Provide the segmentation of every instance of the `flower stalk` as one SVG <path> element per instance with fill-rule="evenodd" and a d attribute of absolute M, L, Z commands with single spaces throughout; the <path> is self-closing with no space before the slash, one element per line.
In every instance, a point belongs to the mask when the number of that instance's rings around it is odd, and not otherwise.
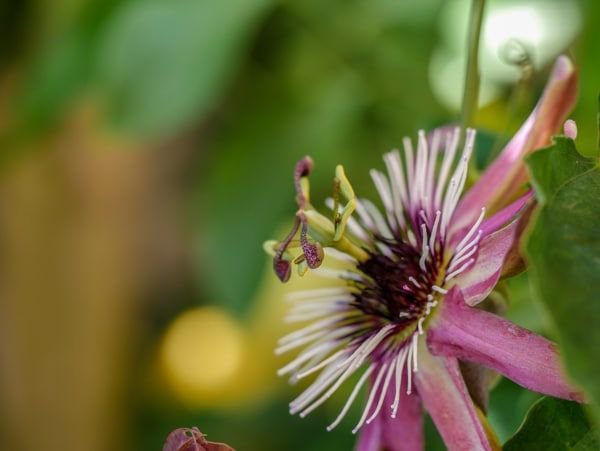
<path fill-rule="evenodd" d="M 479 87 L 480 83 L 479 58 L 479 52 L 480 38 L 485 6 L 485 0 L 473 0 L 471 5 L 467 46 L 467 57 L 466 64 L 461 123 L 464 131 L 473 125 L 473 118 L 478 106 Z"/>

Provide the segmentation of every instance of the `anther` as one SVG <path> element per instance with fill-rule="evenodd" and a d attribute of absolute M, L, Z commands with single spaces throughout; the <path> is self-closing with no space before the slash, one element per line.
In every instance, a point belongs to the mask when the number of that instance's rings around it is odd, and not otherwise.
<path fill-rule="evenodd" d="M 286 255 L 286 251 L 290 243 L 296 234 L 300 224 L 300 219 L 296 218 L 292 229 L 285 239 L 279 244 L 273 259 L 273 265 L 274 271 L 281 282 L 287 282 L 291 275 L 291 265 L 289 260 Z"/>
<path fill-rule="evenodd" d="M 318 242 L 314 244 L 309 242 L 307 236 L 307 225 L 306 221 L 302 221 L 302 227 L 300 240 L 301 242 L 301 247 L 307 264 L 309 268 L 314 269 L 319 267 L 323 261 L 324 255 L 323 247 Z"/>

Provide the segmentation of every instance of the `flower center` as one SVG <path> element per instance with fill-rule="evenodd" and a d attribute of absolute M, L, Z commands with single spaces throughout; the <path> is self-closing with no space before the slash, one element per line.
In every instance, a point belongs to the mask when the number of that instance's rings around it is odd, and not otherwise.
<path fill-rule="evenodd" d="M 394 255 L 373 254 L 367 261 L 361 263 L 357 266 L 367 277 L 364 282 L 357 283 L 360 290 L 354 295 L 359 308 L 367 314 L 382 318 L 399 325 L 409 325 L 424 315 L 434 285 L 438 274 L 437 267 L 430 271 L 423 272 L 419 266 L 420 253 L 416 252 L 409 244 L 400 242 L 387 245 Z"/>

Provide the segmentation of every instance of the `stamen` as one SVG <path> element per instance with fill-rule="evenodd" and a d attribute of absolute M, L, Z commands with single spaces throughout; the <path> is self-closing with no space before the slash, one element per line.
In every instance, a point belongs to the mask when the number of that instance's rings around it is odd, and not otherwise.
<path fill-rule="evenodd" d="M 284 317 L 284 322 L 288 323 L 299 322 L 303 322 L 319 318 L 326 316 L 333 316 L 332 313 L 338 313 L 338 309 L 329 309 L 331 310 L 326 310 L 303 314 L 299 313 L 290 313 Z M 351 313 L 346 313 L 349 315 Z"/>
<path fill-rule="evenodd" d="M 425 181 L 427 164 L 428 150 L 427 140 L 423 130 L 419 130 L 418 135 L 417 152 L 415 184 L 415 197 L 421 207 L 425 206 L 423 200 L 426 194 L 425 191 Z"/>
<path fill-rule="evenodd" d="M 309 243 L 307 235 L 308 225 L 306 221 L 302 221 L 301 236 L 300 234 L 301 247 L 307 264 L 309 268 L 314 269 L 318 268 L 322 264 L 324 256 L 323 248 L 321 244 L 317 242 L 313 244 Z"/>
<path fill-rule="evenodd" d="M 413 347 L 409 345 L 407 345 L 408 350 L 407 359 L 407 389 L 406 393 L 409 395 L 411 394 L 412 386 L 412 357 Z"/>
<path fill-rule="evenodd" d="M 462 156 L 452 176 L 450 186 L 446 193 L 444 204 L 442 222 L 442 229 L 444 233 L 449 222 L 454 212 L 457 203 L 466 181 L 466 176 L 468 169 L 468 162 L 471 156 L 474 147 L 475 133 L 474 129 L 467 129 L 466 134 L 466 140 Z"/>
<path fill-rule="evenodd" d="M 431 235 L 429 241 L 429 246 L 432 253 L 432 256 L 435 251 L 435 240 L 440 220 L 441 215 L 441 211 L 437 209 L 434 222 L 431 232 Z"/>
<path fill-rule="evenodd" d="M 448 133 L 446 137 L 446 144 L 443 161 L 436 187 L 434 204 L 436 208 L 440 208 L 442 195 L 446 188 L 446 181 L 458 147 L 460 132 L 460 130 L 457 126 L 452 133 Z"/>
<path fill-rule="evenodd" d="M 331 330 L 327 329 L 324 329 L 308 335 L 303 337 L 298 338 L 278 347 L 274 351 L 275 355 L 280 355 L 298 347 L 331 333 Z"/>
<path fill-rule="evenodd" d="M 382 365 L 377 375 L 374 383 L 370 391 L 367 403 L 364 410 L 362 415 L 358 423 L 352 431 L 354 435 L 361 428 L 365 421 L 369 411 L 375 395 L 379 387 L 383 375 L 387 368 L 388 365 L 385 361 Z"/>
<path fill-rule="evenodd" d="M 325 342 L 313 347 L 308 350 L 303 352 L 295 359 L 283 367 L 277 370 L 277 375 L 282 376 L 292 371 L 313 357 L 321 352 L 330 350 L 336 347 L 339 344 L 334 344 L 330 342 Z M 334 356 L 343 351 L 343 350 L 333 355 Z"/>
<path fill-rule="evenodd" d="M 471 250 L 465 253 L 458 258 L 454 258 L 449 266 L 447 271 L 450 272 L 454 270 L 460 263 L 470 257 L 477 251 L 478 247 L 476 246 L 472 246 Z"/>
<path fill-rule="evenodd" d="M 451 197 L 452 197 L 457 185 L 456 179 L 453 176 L 450 181 L 449 186 L 446 192 L 444 199 L 442 212 L 441 231 L 442 235 L 445 236 L 447 224 L 448 224 L 451 218 Z"/>
<path fill-rule="evenodd" d="M 351 301 L 336 301 L 330 302 L 303 302 L 293 306 L 289 311 L 290 314 L 304 314 L 322 312 L 331 313 L 327 319 L 339 318 L 341 314 L 345 314 L 343 318 L 351 312 L 348 311 L 344 313 L 344 310 L 348 308 Z"/>
<path fill-rule="evenodd" d="M 322 329 L 335 324 L 340 321 L 340 317 L 343 318 L 343 315 L 338 315 L 338 318 L 329 318 L 315 322 L 305 327 L 295 331 L 279 339 L 277 343 L 280 344 L 284 344 L 291 341 L 295 339 L 303 336 L 316 330 Z"/>
<path fill-rule="evenodd" d="M 362 223 L 366 228 L 372 232 L 377 233 L 375 224 L 370 216 L 367 211 L 365 207 L 360 199 L 356 199 L 356 211 L 358 214 Z"/>
<path fill-rule="evenodd" d="M 433 203 L 434 199 L 434 194 L 433 190 L 435 174 L 435 169 L 437 162 L 437 155 L 439 151 L 440 143 L 440 133 L 439 129 L 435 129 L 433 132 L 431 144 L 430 149 L 429 162 L 426 175 L 426 192 L 425 197 L 429 202 L 427 208 L 431 211 L 434 207 Z"/>
<path fill-rule="evenodd" d="M 447 294 L 448 290 L 444 289 L 443 288 L 436 285 L 432 285 L 432 290 L 436 291 L 442 294 Z"/>
<path fill-rule="evenodd" d="M 419 215 L 423 220 L 426 226 L 429 227 L 429 223 L 425 210 L 420 210 L 419 213 Z"/>
<path fill-rule="evenodd" d="M 484 218 L 485 214 L 485 208 L 481 208 L 481 212 L 476 222 L 465 236 L 459 243 L 456 247 L 455 252 L 455 253 L 459 252 L 462 248 L 469 240 L 477 230 L 482 222 Z"/>
<path fill-rule="evenodd" d="M 362 362 L 371 351 L 382 341 L 390 330 L 396 326 L 393 324 L 389 324 L 381 329 L 374 337 L 373 335 L 371 342 L 361 351 L 363 356 L 359 364 L 362 364 Z"/>
<path fill-rule="evenodd" d="M 375 339 L 361 350 L 363 345 L 359 346 L 356 352 L 342 364 L 340 364 L 340 368 L 346 368 L 339 378 L 320 398 L 302 411 L 299 416 L 303 418 L 328 399 L 339 387 L 345 380 L 353 374 L 355 370 L 361 366 L 365 358 L 380 341 L 385 334 L 381 334 L 379 339 Z"/>
<path fill-rule="evenodd" d="M 366 424 L 370 424 L 376 417 L 379 413 L 382 407 L 384 401 L 394 368 L 393 361 L 389 366 L 382 389 L 381 388 L 379 399 L 377 404 L 373 412 L 370 417 L 366 420 Z"/>
<path fill-rule="evenodd" d="M 387 216 L 387 220 L 390 225 L 394 230 L 398 230 L 394 213 L 393 198 L 392 200 L 391 189 L 387 177 L 378 171 L 371 169 L 370 174 L 384 206 Z"/>
<path fill-rule="evenodd" d="M 298 380 L 300 380 L 315 372 L 333 362 L 340 357 L 342 354 L 347 353 L 347 349 L 341 349 L 327 358 L 323 360 L 319 363 L 296 374 L 295 377 Z M 341 365 L 333 365 L 338 367 Z"/>
<path fill-rule="evenodd" d="M 315 301 L 304 301 L 295 303 L 293 307 L 289 310 L 296 312 L 306 312 L 315 310 L 330 309 L 333 307 L 345 306 L 349 302 L 342 300 L 336 297 L 332 297 L 334 298 L 328 299 L 322 298 Z"/>
<path fill-rule="evenodd" d="M 420 283 L 412 276 L 409 276 L 409 281 L 411 281 L 417 288 L 421 288 L 422 287 Z"/>
<path fill-rule="evenodd" d="M 478 243 L 481 237 L 483 232 L 479 230 L 476 236 L 472 240 L 472 241 L 463 247 L 459 252 L 455 253 L 453 259 L 457 259 L 466 253 L 474 246 Z"/>
<path fill-rule="evenodd" d="M 364 282 L 364 278 L 360 274 L 353 272 L 349 270 L 342 270 L 320 267 L 313 271 L 312 274 L 319 277 L 324 278 L 338 280 L 352 280 L 360 282 Z"/>
<path fill-rule="evenodd" d="M 392 418 L 396 418 L 397 411 L 399 406 L 401 389 L 402 377 L 404 366 L 408 353 L 408 349 L 405 345 L 400 352 L 396 360 L 396 369 L 395 380 L 396 384 L 395 389 L 395 395 L 393 404 L 391 405 L 392 411 Z"/>
<path fill-rule="evenodd" d="M 367 199 L 361 199 L 362 202 L 368 213 L 373 220 L 375 225 L 374 231 L 379 235 L 386 239 L 393 239 L 393 235 L 389 227 L 387 222 L 381 214 L 379 210 L 372 202 Z"/>
<path fill-rule="evenodd" d="M 315 401 L 309 406 L 304 409 L 299 415 L 302 419 L 305 417 L 322 404 L 336 391 L 345 380 L 353 374 L 355 370 L 354 365 L 350 364 L 343 373 L 335 382 L 320 398 Z"/>
<path fill-rule="evenodd" d="M 336 380 L 339 375 L 343 373 L 344 368 L 336 368 L 328 367 L 327 369 L 320 373 L 316 380 L 303 393 L 290 403 L 290 413 L 295 414 L 299 412 L 313 400 Z"/>
<path fill-rule="evenodd" d="M 428 237 L 427 228 L 425 224 L 421 224 L 421 232 L 422 250 L 423 248 L 422 253 L 423 253 L 425 248 L 427 245 Z"/>
<path fill-rule="evenodd" d="M 465 184 L 468 170 L 468 164 L 474 147 L 475 135 L 475 131 L 472 129 L 467 129 L 466 134 L 466 141 L 461 159 L 456 169 L 454 177 L 458 180 L 458 183 L 455 190 L 452 195 L 450 207 L 450 214 L 453 214 Z"/>
<path fill-rule="evenodd" d="M 324 359 L 331 350 L 325 350 L 320 352 L 308 361 L 302 365 L 293 372 L 288 379 L 288 383 L 294 385 L 298 383 L 299 379 L 297 378 L 297 374 L 311 368 L 316 365 Z"/>
<path fill-rule="evenodd" d="M 409 205 L 415 205 L 415 184 L 414 186 L 415 178 L 415 173 L 412 143 L 409 137 L 403 137 L 403 143 L 405 158 L 405 165 L 407 176 L 408 185 Z"/>
<path fill-rule="evenodd" d="M 354 266 L 358 263 L 358 260 L 354 257 L 346 253 L 332 247 L 324 248 L 325 255 L 336 260 L 350 264 Z"/>
<path fill-rule="evenodd" d="M 327 427 L 327 431 L 333 430 L 341 421 L 344 418 L 360 390 L 376 366 L 372 363 L 363 374 L 354 388 L 344 406 L 336 419 Z"/>
<path fill-rule="evenodd" d="M 395 150 L 384 155 L 384 160 L 388 173 L 392 190 L 395 211 L 397 220 L 401 227 L 401 228 L 405 229 L 406 225 L 403 211 L 407 209 L 408 201 L 407 192 L 404 175 L 398 150 Z"/>
<path fill-rule="evenodd" d="M 292 292 L 286 295 L 286 299 L 289 301 L 295 301 L 305 299 L 310 299 L 322 297 L 344 295 L 349 292 L 347 287 L 336 287 L 334 288 L 324 288 L 305 290 L 300 290 Z"/>
<path fill-rule="evenodd" d="M 290 403 L 290 413 L 294 414 L 299 412 L 311 403 L 345 371 L 349 368 L 352 361 L 348 361 L 345 366 L 329 366 L 319 374 L 314 382 L 303 393 Z"/>
<path fill-rule="evenodd" d="M 413 363 L 412 368 L 413 366 L 413 372 L 417 372 L 418 370 L 418 361 L 417 357 L 418 347 L 418 335 L 414 333 L 412 341 L 413 352 L 412 350 Z"/>
<path fill-rule="evenodd" d="M 432 308 L 436 306 L 437 305 L 437 301 L 433 300 L 433 296 L 430 295 L 426 298 L 428 298 L 428 301 L 426 305 L 425 312 L 425 316 L 422 318 L 423 320 L 424 321 L 430 313 Z"/>
<path fill-rule="evenodd" d="M 343 368 L 354 361 L 357 369 L 360 366 L 368 354 L 384 339 L 386 334 L 394 325 L 388 325 L 383 328 L 377 333 L 361 343 L 348 357 L 336 365 L 337 368 Z M 298 377 L 304 377 L 304 374 L 299 374 Z"/>
<path fill-rule="evenodd" d="M 475 260 L 474 258 L 471 258 L 462 266 L 458 269 L 452 272 L 446 276 L 446 281 L 450 280 L 467 269 Z"/>
<path fill-rule="evenodd" d="M 429 252 L 429 246 L 426 244 L 424 244 L 421 257 L 419 261 L 419 266 L 421 270 L 426 271 L 426 265 L 425 265 Z"/>
<path fill-rule="evenodd" d="M 396 257 L 390 248 L 385 244 L 381 242 L 377 242 L 376 245 L 377 249 L 384 255 L 388 257 L 393 260 L 397 259 L 396 258 Z"/>
<path fill-rule="evenodd" d="M 407 238 L 410 244 L 414 247 L 418 246 L 417 245 L 417 241 L 415 236 L 411 229 L 410 228 L 407 232 Z"/>

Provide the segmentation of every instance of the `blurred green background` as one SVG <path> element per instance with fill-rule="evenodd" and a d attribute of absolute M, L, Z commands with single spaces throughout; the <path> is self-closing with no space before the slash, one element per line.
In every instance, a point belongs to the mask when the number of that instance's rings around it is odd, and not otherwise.
<path fill-rule="evenodd" d="M 348 421 L 330 434 L 324 429 L 344 401 L 343 393 L 303 421 L 288 415 L 287 402 L 299 391 L 274 375 L 286 359 L 276 359 L 271 349 L 283 331 L 284 291 L 298 286 L 298 280 L 283 288 L 271 273 L 261 243 L 281 235 L 294 210 L 292 176 L 294 162 L 307 153 L 315 159 L 314 200 L 328 196 L 335 164 L 342 161 L 359 195 L 373 195 L 366 168 L 382 166 L 379 156 L 418 130 L 452 122 L 459 117 L 469 1 L 463 0 L 5 0 L 0 3 L 0 340 L 0 450 L 159 450 L 170 429 L 197 425 L 211 440 L 223 441 L 242 451 L 351 449 L 354 441 Z M 578 146 L 583 153 L 594 153 L 596 138 L 596 98 L 600 85 L 600 54 L 597 35 L 600 3 L 594 0 L 488 1 L 481 46 L 482 72 L 481 107 L 477 114 L 479 166 L 498 151 L 535 103 L 554 57 L 566 51 L 581 70 L 580 98 L 573 116 L 579 127 Z M 513 433 L 536 396 L 502 380 L 492 394 L 490 418 L 502 441 Z M 547 334 L 544 319 L 530 299 L 525 275 L 510 282 L 511 303 L 507 315 L 524 326 Z M 444 449 L 431 424 L 427 424 L 428 449 Z"/>

